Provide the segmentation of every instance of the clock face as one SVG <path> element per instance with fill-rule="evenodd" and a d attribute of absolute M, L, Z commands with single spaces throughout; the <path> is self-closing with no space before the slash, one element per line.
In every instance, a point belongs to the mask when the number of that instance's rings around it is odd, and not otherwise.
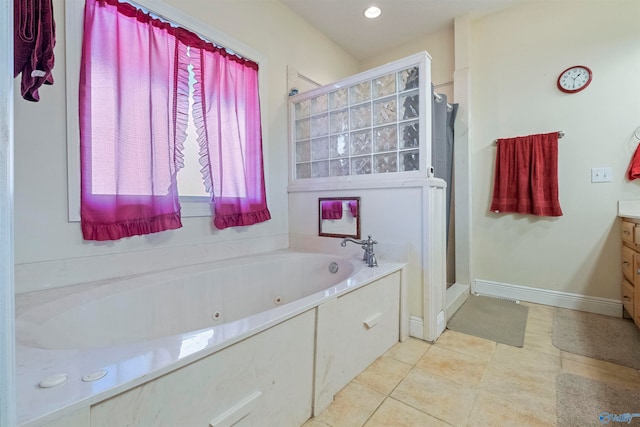
<path fill-rule="evenodd" d="M 584 89 L 590 84 L 592 77 L 592 72 L 587 66 L 573 66 L 562 72 L 558 78 L 557 85 L 560 90 L 566 93 L 575 93 Z"/>

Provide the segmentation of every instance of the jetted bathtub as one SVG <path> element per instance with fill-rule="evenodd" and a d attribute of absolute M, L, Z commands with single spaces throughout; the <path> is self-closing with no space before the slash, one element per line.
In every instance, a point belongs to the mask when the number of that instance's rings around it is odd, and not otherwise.
<path fill-rule="evenodd" d="M 16 308 L 18 420 L 21 425 L 71 425 L 75 426 L 144 425 L 190 426 L 259 425 L 297 426 L 327 406 L 337 391 L 403 336 L 401 319 L 408 317 L 401 302 L 406 284 L 405 264 L 380 262 L 378 268 L 369 268 L 360 260 L 306 252 L 279 251 L 252 256 L 17 295 Z"/>

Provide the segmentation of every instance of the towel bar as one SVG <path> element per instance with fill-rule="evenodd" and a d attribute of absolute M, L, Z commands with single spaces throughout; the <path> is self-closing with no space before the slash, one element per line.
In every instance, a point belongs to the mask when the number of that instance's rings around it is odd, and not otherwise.
<path fill-rule="evenodd" d="M 565 132 L 563 131 L 558 131 L 558 137 L 559 139 L 564 137 L 565 136 Z M 494 140 L 493 144 L 496 145 L 498 140 L 496 140 L 498 139 Z"/>

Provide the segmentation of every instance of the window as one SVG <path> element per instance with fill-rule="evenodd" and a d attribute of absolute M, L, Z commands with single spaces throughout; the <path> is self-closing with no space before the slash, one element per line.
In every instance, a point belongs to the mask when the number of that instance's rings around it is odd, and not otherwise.
<path fill-rule="evenodd" d="M 244 61 L 197 38 L 188 43 L 193 45 L 191 58 L 180 57 L 182 62 L 178 69 L 184 81 L 186 69 L 183 65 L 191 62 L 203 76 L 198 82 L 193 71 L 191 80 L 195 88 L 192 97 L 198 99 L 192 115 L 196 117 L 200 147 L 200 151 L 209 150 L 209 156 L 201 156 L 206 159 L 216 156 L 229 164 L 235 161 L 243 161 L 246 147 L 236 148 L 224 147 L 220 148 L 220 140 L 228 140 L 232 137 L 236 137 L 246 129 L 227 128 L 217 126 L 218 120 L 202 113 L 205 109 L 205 102 L 210 102 L 214 106 L 227 104 L 231 109 L 236 107 L 230 103 L 236 98 L 236 93 L 228 93 L 232 89 L 221 87 L 214 81 L 227 73 L 241 72 Z M 264 213 L 261 218 L 243 219 L 240 209 L 240 220 L 228 217 L 239 215 L 236 210 L 226 208 L 235 197 L 255 212 L 255 201 L 247 191 L 245 184 L 233 182 L 227 171 L 239 168 L 230 167 L 222 168 L 207 162 L 204 166 L 207 186 L 216 202 L 216 227 L 221 228 L 238 225 L 247 225 L 264 219 Z M 78 162 L 78 135 L 73 131 L 78 128 L 77 117 L 78 102 L 72 88 L 77 88 L 78 75 L 75 71 L 79 62 L 78 50 L 69 47 L 67 55 L 68 64 L 67 71 L 69 97 L 68 110 L 69 144 L 69 166 L 70 220 L 78 220 L 79 197 L 77 177 L 81 171 Z M 82 200 L 87 201 L 87 195 L 96 196 L 100 206 L 114 191 L 114 179 L 103 179 L 114 173 L 116 163 L 105 162 L 104 159 L 116 158 L 114 149 L 97 144 L 96 148 L 91 148 L 90 155 L 85 149 L 85 171 L 89 170 L 92 177 L 84 187 L 85 195 Z M 153 204 L 167 196 L 167 188 L 175 187 L 174 182 L 176 170 L 163 170 L 159 173 L 147 171 L 147 175 L 153 173 L 154 180 L 159 181 L 159 190 L 152 185 L 142 183 L 138 180 L 126 180 L 116 184 L 129 210 L 132 200 L 134 206 L 139 207 L 140 196 L 151 197 Z M 220 34 L 212 34 L 211 30 L 183 15 L 171 8 L 158 2 L 153 3 L 154 12 L 163 16 L 171 16 L 173 21 L 197 30 L 207 38 L 221 40 L 237 51 L 248 51 L 246 48 Z M 172 153 L 182 155 L 181 147 L 184 142 L 178 134 L 184 131 L 186 119 L 191 113 L 185 106 L 190 104 L 182 87 L 178 100 L 172 99 L 180 104 L 178 110 L 180 116 L 175 129 L 168 129 L 168 133 L 176 137 L 167 155 L 166 149 L 153 149 L 153 159 L 159 158 L 166 163 L 166 156 L 171 157 Z M 116 115 L 121 127 L 128 128 L 135 127 L 135 120 L 123 116 L 120 109 L 114 109 L 115 113 L 105 114 L 104 108 L 96 106 L 96 110 L 100 111 L 100 120 L 93 120 L 89 127 L 84 120 L 84 134 L 92 136 L 100 131 L 113 132 L 112 122 Z M 81 31 L 82 13 L 82 6 L 78 6 L 77 2 L 67 2 L 67 40 L 71 42 L 83 39 L 77 35 Z M 199 214 L 209 215 L 209 203 L 191 203 L 194 199 L 201 200 L 202 198 L 190 192 L 186 200 L 180 199 L 183 206 L 183 217 L 192 215 L 193 206 L 207 206 Z M 260 126 L 252 130 L 245 123 L 260 123 L 259 107 L 240 118 L 232 118 L 254 133 L 253 137 L 259 138 Z M 137 149 L 122 154 L 119 148 L 117 162 L 118 168 L 125 166 L 127 162 L 138 168 L 142 168 L 136 159 Z M 260 163 L 242 164 L 242 168 L 253 172 L 248 175 L 249 186 L 256 186 L 254 181 L 262 174 L 262 159 Z M 257 63 L 253 76 L 251 70 L 243 74 L 240 80 L 249 82 L 246 87 L 239 90 L 246 93 L 252 79 L 257 79 Z M 163 47 L 157 51 L 161 53 L 171 49 L 170 42 L 162 39 Z M 165 200 L 161 202 L 172 206 L 167 210 L 176 212 L 177 202 Z M 224 135 L 215 142 L 211 144 L 212 134 Z M 256 93 L 248 95 L 257 106 L 258 98 Z M 95 165 L 91 162 L 96 154 L 102 160 Z M 265 71 L 261 69 L 260 80 L 265 81 Z M 226 113 L 222 107 L 215 112 L 219 115 Z M 147 66 L 156 74 L 157 66 Z M 127 86 L 138 89 L 135 81 Z M 175 169 L 180 169 L 181 163 L 178 158 Z M 93 90 L 97 83 L 84 87 Z M 90 110 L 94 100 L 89 96 L 90 101 L 88 105 Z M 167 30 L 158 24 L 154 29 Z M 107 123 L 102 127 L 92 122 Z M 170 29 L 169 34 L 180 30 Z M 117 6 L 116 1 L 106 1 Z M 253 57 L 262 56 L 252 52 Z M 264 196 L 264 181 L 261 191 Z M 157 102 L 153 105 L 162 105 L 162 102 Z M 139 2 L 144 7 L 145 0 Z M 266 215 L 269 215 L 265 204 Z M 226 185 L 232 181 L 232 186 Z M 263 59 L 261 66 L 266 63 Z M 166 96 L 163 91 L 161 97 Z M 101 179 L 94 179 L 97 175 Z M 208 76 L 217 76 L 212 79 Z M 143 157 L 149 155 L 142 153 Z M 221 68 L 220 64 L 226 64 Z M 104 49 L 93 49 L 96 51 Z M 98 44 L 103 42 L 98 40 Z"/>

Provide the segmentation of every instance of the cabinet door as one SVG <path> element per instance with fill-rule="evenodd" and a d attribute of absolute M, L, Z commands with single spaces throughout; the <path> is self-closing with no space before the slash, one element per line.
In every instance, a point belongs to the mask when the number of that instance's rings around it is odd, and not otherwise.
<path fill-rule="evenodd" d="M 635 224 L 631 222 L 626 221 L 622 221 L 622 240 L 631 244 L 635 243 L 634 239 L 635 229 Z M 640 243 L 640 240 L 636 240 L 639 241 Z"/>
<path fill-rule="evenodd" d="M 399 340 L 400 273 L 396 272 L 340 297 L 336 300 L 331 300 L 318 306 L 317 330 L 314 413 L 318 414 L 332 402 L 335 394 Z"/>
<path fill-rule="evenodd" d="M 635 284 L 634 269 L 634 264 L 635 252 L 631 249 L 623 245 L 622 250 L 622 271 L 625 278 L 631 282 Z"/>
<path fill-rule="evenodd" d="M 640 226 L 639 226 L 636 224 L 634 224 L 633 232 L 634 238 L 634 244 L 638 246 L 639 244 L 640 246 Z"/>
<path fill-rule="evenodd" d="M 637 292 L 634 292 L 634 313 L 632 314 L 634 321 L 639 328 L 640 326 L 640 292 L 635 291 Z M 638 288 L 633 289 L 637 291 Z"/>
<path fill-rule="evenodd" d="M 634 310 L 634 286 L 626 280 L 623 280 L 622 287 L 622 301 L 623 305 L 627 312 L 631 317 L 635 319 Z"/>
<path fill-rule="evenodd" d="M 633 280 L 632 282 L 635 288 L 640 288 L 640 254 L 634 251 L 633 255 L 634 259 L 633 268 Z"/>

